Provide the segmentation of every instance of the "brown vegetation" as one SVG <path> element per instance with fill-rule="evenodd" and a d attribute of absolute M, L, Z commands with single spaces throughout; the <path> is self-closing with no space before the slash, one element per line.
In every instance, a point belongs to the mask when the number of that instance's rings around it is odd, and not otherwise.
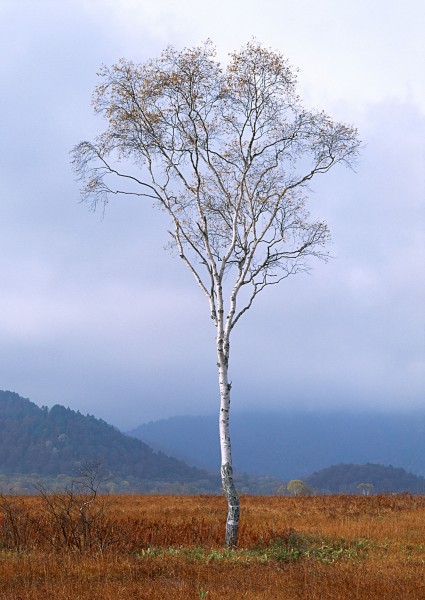
<path fill-rule="evenodd" d="M 304 600 L 349 599 L 421 599 L 425 597 L 425 496 L 400 496 L 242 497 L 243 515 L 240 531 L 240 548 L 235 551 L 222 548 L 222 532 L 226 514 L 226 500 L 218 496 L 171 497 L 167 496 L 116 496 L 96 498 L 96 506 L 89 506 L 82 522 L 80 510 L 70 511 L 64 527 L 72 527 L 63 538 L 57 529 L 62 525 L 60 504 L 55 517 L 41 497 L 3 497 L 3 519 L 0 537 L 0 600 L 66 599 L 79 600 L 122 600 L 197 599 L 220 600 L 228 598 Z M 78 536 L 89 536 L 83 544 L 66 544 L 66 537 L 70 532 Z M 81 498 L 75 497 L 76 507 Z"/>

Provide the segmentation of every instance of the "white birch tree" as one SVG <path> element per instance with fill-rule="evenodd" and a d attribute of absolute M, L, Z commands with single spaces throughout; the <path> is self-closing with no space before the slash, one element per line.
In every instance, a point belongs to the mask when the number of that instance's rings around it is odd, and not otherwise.
<path fill-rule="evenodd" d="M 214 45 L 208 41 L 201 46 L 180 51 L 169 46 L 159 58 L 138 64 L 123 59 L 111 67 L 103 67 L 99 74 L 101 79 L 93 98 L 94 110 L 106 119 L 108 128 L 92 143 L 84 140 L 73 149 L 73 165 L 84 184 L 82 195 L 95 208 L 99 203 L 105 205 L 113 195 L 127 194 L 152 200 L 169 214 L 171 242 L 208 301 L 210 315 L 215 331 L 220 400 L 219 424 L 222 485 L 228 504 L 225 540 L 228 546 L 237 546 L 240 506 L 233 480 L 229 419 L 231 384 L 229 380 L 230 339 L 234 328 L 262 290 L 306 269 L 311 257 L 326 259 L 329 233 L 325 223 L 311 219 L 306 208 L 306 195 L 310 181 L 340 162 L 350 166 L 357 156 L 359 142 L 355 128 L 333 121 L 326 113 L 306 110 L 296 93 L 296 75 L 282 55 L 251 41 L 239 51 L 230 55 L 228 65 L 222 66 L 216 61 Z"/>

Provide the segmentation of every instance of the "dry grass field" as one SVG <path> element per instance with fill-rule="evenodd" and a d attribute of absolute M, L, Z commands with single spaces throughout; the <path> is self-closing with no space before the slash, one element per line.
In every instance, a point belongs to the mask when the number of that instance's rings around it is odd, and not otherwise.
<path fill-rule="evenodd" d="M 419 600 L 425 599 L 425 496 L 397 496 L 243 497 L 239 550 L 224 550 L 222 543 L 226 508 L 225 498 L 212 496 L 181 497 L 171 496 L 115 496 L 95 499 L 99 506 L 90 505 L 84 532 L 72 529 L 72 519 L 78 519 L 80 513 L 65 503 L 46 507 L 40 497 L 19 498 L 3 497 L 3 522 L 0 532 L 0 600 L 90 600 L 239 599 L 324 600 L 328 599 Z"/>

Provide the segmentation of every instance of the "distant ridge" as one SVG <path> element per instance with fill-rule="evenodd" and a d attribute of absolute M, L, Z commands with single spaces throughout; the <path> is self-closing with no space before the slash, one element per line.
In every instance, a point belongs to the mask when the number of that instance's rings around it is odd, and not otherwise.
<path fill-rule="evenodd" d="M 257 413 L 234 413 L 231 420 L 232 445 L 235 471 L 255 475 L 267 475 L 284 480 L 304 478 L 321 469 L 342 463 L 351 464 L 365 464 L 370 463 L 403 468 L 417 475 L 425 476 L 425 412 L 410 414 L 349 413 L 316 412 L 292 412 L 271 414 L 259 412 Z M 165 450 L 169 453 L 201 468 L 216 469 L 219 463 L 218 422 L 215 416 L 187 417 L 170 418 L 144 424 L 129 433 L 157 448 Z"/>
<path fill-rule="evenodd" d="M 43 408 L 11 391 L 0 391 L 0 472 L 3 476 L 21 474 L 54 477 L 61 475 L 75 476 L 84 461 L 99 462 L 105 475 L 112 476 L 121 489 L 140 491 L 184 491 L 186 485 L 187 491 L 215 491 L 219 489 L 219 480 L 205 471 L 188 465 L 184 462 L 168 456 L 161 452 L 155 452 L 144 442 L 127 436 L 104 421 L 89 415 L 85 416 L 61 405 L 55 405 L 51 409 Z"/>

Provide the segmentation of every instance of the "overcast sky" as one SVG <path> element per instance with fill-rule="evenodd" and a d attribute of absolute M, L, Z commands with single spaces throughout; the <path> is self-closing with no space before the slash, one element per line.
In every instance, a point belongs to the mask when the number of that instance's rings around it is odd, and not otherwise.
<path fill-rule="evenodd" d="M 136 199 L 111 201 L 104 218 L 79 202 L 79 189 L 69 164 L 69 150 L 82 139 L 92 139 L 103 127 L 102 119 L 93 115 L 90 102 L 99 67 L 125 57 L 138 62 L 157 55 L 169 42 L 179 49 L 212 38 L 222 61 L 254 36 L 263 44 L 282 52 L 299 71 L 300 94 L 309 107 L 322 108 L 339 120 L 356 125 L 364 145 L 355 173 L 341 167 L 322 177 L 311 196 L 312 212 L 327 221 L 332 231 L 331 263 L 315 265 L 311 275 L 299 275 L 265 291 L 235 331 L 231 356 L 233 409 L 325 408 L 423 409 L 425 386 L 425 40 L 425 5 L 422 0 L 216 0 L 212 3 L 201 0 L 61 0 L 0 0 L 0 389 L 11 389 L 41 405 L 60 403 L 127 429 L 149 420 L 175 415 L 214 413 L 218 408 L 213 329 L 206 301 L 182 263 L 165 252 L 167 222 L 164 216 Z"/>

